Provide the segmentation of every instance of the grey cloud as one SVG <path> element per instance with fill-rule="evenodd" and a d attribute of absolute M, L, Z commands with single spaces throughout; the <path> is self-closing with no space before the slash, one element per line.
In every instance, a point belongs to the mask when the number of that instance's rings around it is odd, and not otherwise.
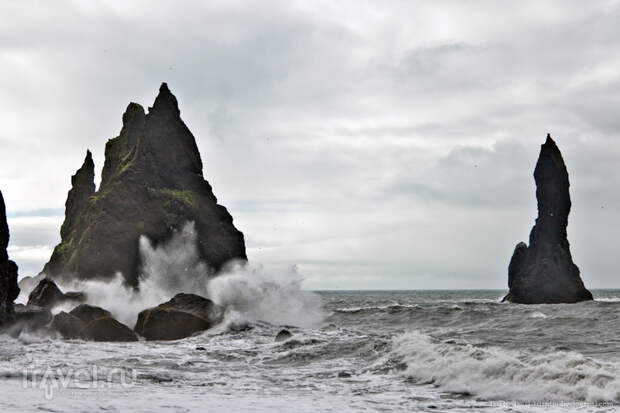
<path fill-rule="evenodd" d="M 527 156 L 532 154 L 521 144 L 510 141 L 501 141 L 491 149 L 467 146 L 455 148 L 445 156 L 423 166 L 411 166 L 399 172 L 394 182 L 384 187 L 382 198 L 403 197 L 407 199 L 414 199 L 418 202 L 428 202 L 476 207 L 489 207 L 506 208 L 523 207 L 532 203 L 531 188 L 533 181 L 531 175 L 536 159 Z"/>
<path fill-rule="evenodd" d="M 526 239 L 536 213 L 532 173 L 539 147 L 548 131 L 557 139 L 570 171 L 574 205 L 569 228 L 574 254 L 587 282 L 595 286 L 618 286 L 612 247 L 620 241 L 611 229 L 620 208 L 615 170 L 619 159 L 617 108 L 620 79 L 618 4 L 575 1 L 526 2 L 446 1 L 440 9 L 426 2 L 185 2 L 183 7 L 167 3 L 109 1 L 46 3 L 25 1 L 0 5 L 0 15 L 7 16 L 0 28 L 0 90 L 5 97 L 0 104 L 0 183 L 12 218 L 22 220 L 12 225 L 12 243 L 18 246 L 54 245 L 60 224 L 39 223 L 35 215 L 61 215 L 71 176 L 81 164 L 87 147 L 93 150 L 97 171 L 101 171 L 105 141 L 119 133 L 122 113 L 130 100 L 149 106 L 161 81 L 167 81 L 179 100 L 183 118 L 196 137 L 205 163 L 205 173 L 221 203 L 227 206 L 247 238 L 251 259 L 277 265 L 300 263 L 310 288 L 504 288 L 507 263 L 515 243 Z M 23 270 L 37 272 L 31 260 Z"/>

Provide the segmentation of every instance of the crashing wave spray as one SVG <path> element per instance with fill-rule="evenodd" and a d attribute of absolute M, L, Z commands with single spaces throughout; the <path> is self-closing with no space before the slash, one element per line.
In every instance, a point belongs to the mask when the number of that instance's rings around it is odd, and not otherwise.
<path fill-rule="evenodd" d="M 300 289 L 303 279 L 294 266 L 290 271 L 282 273 L 267 272 L 261 265 L 239 264 L 231 263 L 225 271 L 216 277 L 211 277 L 207 265 L 200 260 L 197 248 L 197 234 L 193 223 L 189 222 L 180 230 L 175 232 L 169 241 L 154 246 L 147 237 L 141 236 L 139 244 L 142 267 L 139 291 L 123 285 L 123 277 L 119 273 L 114 279 L 105 281 L 92 280 L 60 284 L 62 289 L 84 291 L 88 297 L 88 303 L 106 308 L 120 321 L 130 326 L 134 326 L 139 312 L 168 300 L 178 293 L 191 293 L 206 296 L 225 309 L 225 321 L 233 324 L 261 321 L 277 325 L 292 325 L 300 327 L 317 327 L 325 317 L 319 295 Z M 71 309 L 59 307 L 64 310 Z"/>
<path fill-rule="evenodd" d="M 318 327 L 326 315 L 323 309 L 320 297 L 314 293 L 302 290 L 301 286 L 303 279 L 294 265 L 288 272 L 281 273 L 267 272 L 262 266 L 238 265 L 225 274 L 211 279 L 208 284 L 208 296 L 217 304 L 225 308 L 225 320 L 231 323 L 239 323 L 261 321 L 277 325 L 289 325 L 308 328 Z"/>
<path fill-rule="evenodd" d="M 442 342 L 416 331 L 412 331 L 395 337 L 393 344 L 393 352 L 407 364 L 406 374 L 420 383 L 431 383 L 448 392 L 472 394 L 485 399 L 493 400 L 552 401 L 620 402 L 620 365 L 613 363 L 600 361 L 572 352 L 534 353 L 526 351 L 521 352 L 493 347 L 482 348 L 452 341 Z"/>

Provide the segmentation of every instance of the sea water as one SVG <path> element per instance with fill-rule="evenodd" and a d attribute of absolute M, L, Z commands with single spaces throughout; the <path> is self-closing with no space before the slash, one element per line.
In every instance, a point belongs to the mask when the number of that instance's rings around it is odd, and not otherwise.
<path fill-rule="evenodd" d="M 142 412 L 375 412 L 426 411 L 473 412 L 531 412 L 554 411 L 606 412 L 620 410 L 620 290 L 594 290 L 595 301 L 569 305 L 519 305 L 499 302 L 506 291 L 348 291 L 302 292 L 288 285 L 280 293 L 277 282 L 268 287 L 249 284 L 241 277 L 223 281 L 216 292 L 232 309 L 225 322 L 217 328 L 189 338 L 167 342 L 99 343 L 62 339 L 46 333 L 23 334 L 18 339 L 0 335 L 0 411 L 57 412 L 81 411 Z M 294 334 L 288 341 L 276 342 L 274 336 L 284 327 Z M 268 301 L 247 298 L 256 294 L 270 295 Z M 245 287 L 251 294 L 237 294 Z"/>

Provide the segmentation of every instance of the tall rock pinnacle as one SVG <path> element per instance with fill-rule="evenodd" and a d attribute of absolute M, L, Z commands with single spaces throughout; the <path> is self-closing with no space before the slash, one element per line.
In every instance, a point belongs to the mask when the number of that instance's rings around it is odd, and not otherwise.
<path fill-rule="evenodd" d="M 9 230 L 6 217 L 5 203 L 1 191 L 0 193 L 0 326 L 10 321 L 13 316 L 13 302 L 18 297 L 20 290 L 17 283 L 18 275 L 18 268 L 15 262 L 8 259 L 7 249 L 9 241 Z"/>
<path fill-rule="evenodd" d="M 567 236 L 568 217 L 571 207 L 568 173 L 559 149 L 551 137 L 547 135 L 546 142 L 542 145 L 534 176 L 537 187 L 536 194 L 538 205 L 538 217 L 530 235 L 530 247 L 522 242 L 517 245 L 509 265 L 509 292 L 504 301 L 527 304 L 548 303 L 571 303 L 588 300 L 592 300 L 592 295 L 585 287 L 580 277 L 579 268 L 573 263 Z"/>
<path fill-rule="evenodd" d="M 94 164 L 91 153 L 88 149 L 82 166 L 71 178 L 72 188 L 69 192 L 65 205 L 66 209 L 65 214 L 65 220 L 61 228 L 61 237 L 63 238 L 69 235 L 73 230 L 79 218 L 86 209 L 90 198 L 95 194 L 94 173 Z"/>
<path fill-rule="evenodd" d="M 197 233 L 199 255 L 215 274 L 230 259 L 246 260 L 244 235 L 234 227 L 232 218 L 225 208 L 218 204 L 211 187 L 203 176 L 203 165 L 195 139 L 181 118 L 177 100 L 164 82 L 148 114 L 140 104 L 130 103 L 122 118 L 122 128 L 119 136 L 107 142 L 101 184 L 96 193 L 93 181 L 94 165 L 89 151 L 83 165 L 72 178 L 72 187 L 67 198 L 65 220 L 61 230 L 61 241 L 42 271 L 53 278 L 61 277 L 75 279 L 108 278 L 120 271 L 128 285 L 138 286 L 141 265 L 139 251 L 139 238 L 143 234 L 156 244 L 169 239 L 174 231 L 180 229 L 187 222 L 194 222 Z"/>

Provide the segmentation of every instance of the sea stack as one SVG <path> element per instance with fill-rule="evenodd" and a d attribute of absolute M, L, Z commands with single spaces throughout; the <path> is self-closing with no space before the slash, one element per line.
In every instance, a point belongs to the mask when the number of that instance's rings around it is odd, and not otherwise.
<path fill-rule="evenodd" d="M 0 191 L 0 326 L 7 324 L 14 320 L 14 309 L 13 302 L 18 296 L 20 292 L 18 285 L 18 268 L 14 261 L 9 260 L 7 251 L 9 240 L 9 230 L 6 215 L 5 205 L 2 193 Z"/>
<path fill-rule="evenodd" d="M 535 224 L 531 231 L 529 247 L 523 242 L 517 244 L 509 265 L 509 292 L 502 301 L 526 304 L 559 303 L 574 303 L 593 299 L 592 295 L 585 287 L 580 277 L 580 270 L 573 262 L 567 237 L 568 216 L 571 208 L 568 173 L 559 149 L 551 137 L 547 135 L 546 142 L 541 146 L 541 150 L 534 173 L 537 190 L 538 216 Z"/>
<path fill-rule="evenodd" d="M 88 150 L 83 165 L 72 178 L 72 186 L 66 202 L 65 220 L 61 229 L 61 238 L 43 272 L 51 278 L 80 279 L 107 279 L 120 272 L 129 286 L 138 286 L 140 270 L 139 238 L 144 235 L 156 245 L 167 240 L 187 222 L 193 222 L 197 233 L 197 247 L 200 256 L 214 274 L 232 259 L 247 260 L 243 234 L 234 227 L 232 218 L 225 207 L 218 204 L 210 185 L 203 177 L 203 164 L 193 135 L 181 119 L 177 100 L 164 82 L 153 105 L 146 114 L 141 105 L 134 103 L 129 104 L 122 118 L 123 125 L 119 136 L 108 141 L 105 150 L 105 158 L 100 187 L 95 191 L 93 162 L 91 154 Z"/>

